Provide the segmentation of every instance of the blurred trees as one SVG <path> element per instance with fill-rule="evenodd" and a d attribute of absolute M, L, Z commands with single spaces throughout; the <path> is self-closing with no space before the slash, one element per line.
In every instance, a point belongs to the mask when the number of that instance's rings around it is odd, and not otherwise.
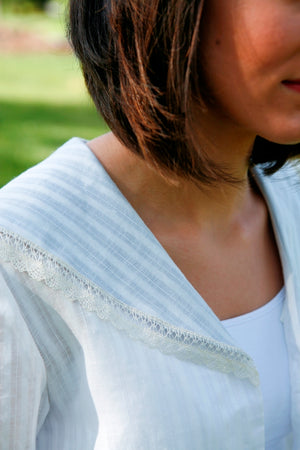
<path fill-rule="evenodd" d="M 38 8 L 43 9 L 44 9 L 48 1 L 49 0 L 32 0 L 33 2 Z"/>
<path fill-rule="evenodd" d="M 49 0 L 0 0 L 0 6 L 5 10 L 10 10 L 16 12 L 27 12 L 37 10 L 44 10 Z"/>

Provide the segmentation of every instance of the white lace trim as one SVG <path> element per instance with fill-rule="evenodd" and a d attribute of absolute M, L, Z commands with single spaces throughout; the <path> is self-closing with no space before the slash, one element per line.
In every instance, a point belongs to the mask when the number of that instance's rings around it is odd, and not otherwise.
<path fill-rule="evenodd" d="M 35 280 L 43 282 L 50 288 L 61 291 L 72 301 L 78 301 L 83 308 L 91 312 L 95 312 L 100 319 L 108 321 L 115 327 L 126 332 L 131 338 L 141 341 L 150 347 L 159 349 L 163 353 L 173 355 L 180 359 L 189 361 L 198 364 L 203 364 L 212 369 L 227 373 L 233 373 L 240 378 L 249 378 L 254 385 L 259 385 L 259 377 L 256 369 L 250 357 L 239 349 L 219 342 L 211 338 L 178 328 L 166 322 L 146 314 L 134 308 L 127 305 L 111 296 L 67 265 L 34 244 L 13 233 L 0 229 L 0 260 L 10 264 L 19 272 L 27 272 L 29 276 Z"/>

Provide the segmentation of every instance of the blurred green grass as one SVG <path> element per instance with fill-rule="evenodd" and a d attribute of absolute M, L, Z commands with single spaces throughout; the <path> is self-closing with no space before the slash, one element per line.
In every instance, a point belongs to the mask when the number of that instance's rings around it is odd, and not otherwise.
<path fill-rule="evenodd" d="M 67 54 L 35 53 L 11 54 L 0 52 L 0 187 L 17 175 L 46 157 L 67 140 L 73 136 L 78 136 L 90 139 L 106 131 L 107 127 L 96 111 L 88 97 L 77 61 L 71 53 Z M 51 19 L 43 16 L 43 24 L 48 23 L 48 29 L 58 37 L 58 28 L 50 23 Z M 13 23 L 15 27 L 20 21 L 20 17 L 10 18 L 7 23 Z M 26 15 L 25 26 L 38 18 Z M 63 37 L 63 26 L 61 25 L 61 36 Z M 38 28 L 42 23 L 34 25 Z"/>

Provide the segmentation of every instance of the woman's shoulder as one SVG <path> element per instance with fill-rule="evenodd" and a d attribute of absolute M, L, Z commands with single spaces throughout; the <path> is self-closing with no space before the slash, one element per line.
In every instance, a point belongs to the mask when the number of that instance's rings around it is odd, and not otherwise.
<path fill-rule="evenodd" d="M 0 227 L 22 234 L 27 233 L 29 239 L 33 235 L 37 237 L 36 231 L 41 230 L 50 232 L 51 230 L 71 222 L 78 222 L 79 218 L 95 212 L 95 207 L 100 208 L 101 200 L 105 201 L 105 197 L 112 188 L 112 182 L 98 160 L 88 146 L 85 140 L 78 138 L 72 138 L 45 160 L 33 167 L 14 179 L 0 190 Z"/>
<path fill-rule="evenodd" d="M 295 162 L 289 162 L 274 174 L 270 176 L 263 175 L 261 170 L 255 170 L 256 180 L 262 194 L 268 206 L 270 217 L 275 233 L 277 240 L 280 245 L 281 251 L 285 253 L 285 259 L 289 259 L 294 269 L 298 271 L 298 264 L 300 248 L 300 234 L 299 230 L 300 216 L 300 170 L 299 165 Z"/>
<path fill-rule="evenodd" d="M 85 141 L 78 138 L 73 138 L 53 153 L 50 157 L 13 180 L 0 191 L 0 220 L 1 242 L 7 240 L 7 236 L 16 236 L 24 242 L 29 242 L 62 259 L 71 262 L 83 253 L 92 254 L 95 240 L 105 243 L 105 234 L 112 228 L 110 224 L 113 220 L 121 226 L 122 221 L 120 217 L 130 214 L 130 209 L 119 191 Z"/>
<path fill-rule="evenodd" d="M 97 158 L 87 145 L 86 141 L 76 138 L 70 141 L 56 151 L 46 160 L 18 177 L 0 191 L 0 261 L 16 261 L 14 267 L 18 266 L 30 273 L 42 269 L 48 272 L 49 266 L 57 265 L 55 261 L 61 262 L 62 266 L 67 266 L 84 275 L 105 289 L 109 289 L 115 283 L 110 281 L 109 276 L 118 273 L 121 261 L 126 271 L 128 258 L 146 241 L 152 249 L 153 238 L 128 202 L 119 190 Z M 160 247 L 155 243 L 155 250 Z M 126 251 L 126 258 L 122 257 Z"/>
<path fill-rule="evenodd" d="M 265 175 L 263 172 L 263 167 L 255 169 L 254 176 L 259 188 L 266 200 L 273 209 L 284 212 L 289 218 L 293 217 L 300 217 L 300 166 L 298 161 L 289 161 L 282 168 L 272 175 Z"/>
<path fill-rule="evenodd" d="M 86 182 L 91 176 L 100 171 L 101 165 L 88 146 L 86 140 L 75 137 L 65 143 L 55 151 L 47 158 L 43 161 L 29 169 L 14 179 L 1 189 L 0 193 L 2 202 L 5 197 L 13 192 L 21 191 L 23 186 L 23 193 L 26 194 L 31 186 L 33 195 L 38 193 L 42 189 L 57 187 L 55 190 L 59 190 L 59 187 L 67 183 L 67 181 L 72 182 L 76 178 L 77 184 Z"/>

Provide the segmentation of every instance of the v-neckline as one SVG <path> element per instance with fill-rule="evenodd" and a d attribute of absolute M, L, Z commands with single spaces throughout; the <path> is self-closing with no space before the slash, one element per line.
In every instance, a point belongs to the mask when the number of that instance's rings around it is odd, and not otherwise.
<path fill-rule="evenodd" d="M 186 277 L 167 251 L 131 204 L 105 169 L 102 164 L 87 144 L 87 141 L 83 141 L 85 146 L 91 154 L 97 161 L 99 165 L 105 172 L 110 181 L 115 187 L 118 192 L 119 196 L 121 196 L 133 213 L 138 221 L 147 232 L 151 239 L 160 250 L 164 257 L 177 273 L 179 278 L 183 281 L 188 291 L 192 291 L 198 300 L 197 307 L 205 311 L 215 323 L 220 325 L 219 333 L 223 327 L 222 322 L 207 303 L 198 290 L 196 290 L 190 281 Z M 270 203 L 269 195 L 266 193 L 265 188 L 264 181 L 259 169 L 253 167 L 252 172 L 255 178 L 257 184 L 257 188 L 265 201 L 268 212 L 271 219 L 271 222 L 280 259 L 283 270 L 286 263 L 286 252 L 280 238 L 277 221 L 275 219 L 275 212 L 273 211 L 273 207 Z M 224 335 L 224 328 L 222 332 L 224 340 L 226 336 L 228 342 L 227 330 Z"/>

